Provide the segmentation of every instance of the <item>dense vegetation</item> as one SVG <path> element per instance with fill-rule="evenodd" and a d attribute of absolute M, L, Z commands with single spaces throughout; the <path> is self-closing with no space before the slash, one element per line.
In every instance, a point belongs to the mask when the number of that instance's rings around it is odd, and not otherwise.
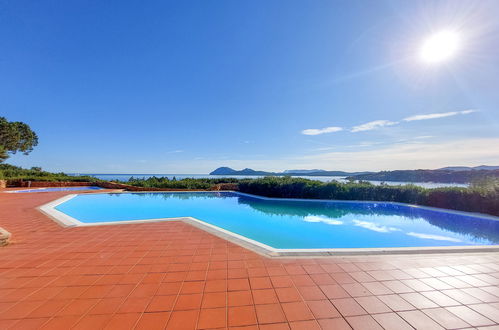
<path fill-rule="evenodd" d="M 454 183 L 469 183 L 474 181 L 491 177 L 499 178 L 499 170 L 467 170 L 463 171 L 447 170 L 442 169 L 440 170 L 407 170 L 385 171 L 375 173 L 361 174 L 349 177 L 349 178 L 357 180 L 389 181 L 408 182 L 431 182 Z"/>
<path fill-rule="evenodd" d="M 247 180 L 239 182 L 239 190 L 243 192 L 271 197 L 354 200 L 391 201 L 438 207 L 474 212 L 480 212 L 499 216 L 499 179 L 492 179 L 474 183 L 470 188 L 449 188 L 427 189 L 413 185 L 397 186 L 381 185 L 377 186 L 366 182 L 353 183 L 323 182 L 297 178 L 285 177 L 267 177 L 261 179 Z"/>
<path fill-rule="evenodd" d="M 209 179 L 185 179 L 179 180 L 154 177 L 147 179 L 140 179 L 132 178 L 127 183 L 138 187 L 180 189 L 212 189 L 214 185 L 224 183 L 237 183 L 238 189 L 242 192 L 270 197 L 352 200 L 390 201 L 446 208 L 450 209 L 499 215 L 499 179 L 483 179 L 475 182 L 468 188 L 459 188 L 455 187 L 432 189 L 423 188 L 415 185 L 394 186 L 386 185 L 376 185 L 366 182 L 351 183 L 329 182 L 324 182 L 306 179 L 289 177 L 277 177 L 273 176 L 257 179 L 237 179 L 231 178 Z"/>
<path fill-rule="evenodd" d="M 147 179 L 131 178 L 125 182 L 121 182 L 138 187 L 153 188 L 178 189 L 198 189 L 205 190 L 212 189 L 214 185 L 218 184 L 227 183 L 237 183 L 241 181 L 241 180 L 229 178 L 205 179 L 202 178 L 198 179 L 187 178 L 179 180 L 175 178 L 169 179 L 166 177 L 156 177 L 154 176 Z"/>
<path fill-rule="evenodd" d="M 242 192 L 270 197 L 354 200 L 391 201 L 446 208 L 465 211 L 485 213 L 499 216 L 499 178 L 484 178 L 474 181 L 469 188 L 449 188 L 427 189 L 415 185 L 393 186 L 384 184 L 376 185 L 366 182 L 352 182 L 346 183 L 334 182 L 324 182 L 300 178 L 272 176 L 258 179 L 239 179 L 231 178 L 203 179 L 169 179 L 165 177 L 153 177 L 146 179 L 132 178 L 124 183 L 138 187 L 153 188 L 209 190 L 220 184 L 230 184 L 228 189 L 238 189 Z M 52 173 L 43 171 L 39 168 L 25 169 L 5 164 L 0 164 L 0 179 L 42 181 L 86 181 L 93 182 L 102 181 L 93 177 L 83 176 L 70 176 L 63 173 Z"/>
<path fill-rule="evenodd" d="M 62 173 L 53 173 L 45 171 L 38 167 L 34 167 L 30 169 L 25 169 L 15 166 L 7 164 L 0 164 L 0 179 L 11 180 L 38 181 L 63 181 L 86 182 L 96 182 L 100 180 L 90 176 L 72 176 Z"/>
<path fill-rule="evenodd" d="M 29 126 L 22 122 L 10 122 L 4 117 L 0 117 L 0 163 L 9 157 L 9 154 L 14 154 L 17 152 L 21 152 L 28 155 L 38 143 L 38 138 L 35 132 L 33 132 Z"/>

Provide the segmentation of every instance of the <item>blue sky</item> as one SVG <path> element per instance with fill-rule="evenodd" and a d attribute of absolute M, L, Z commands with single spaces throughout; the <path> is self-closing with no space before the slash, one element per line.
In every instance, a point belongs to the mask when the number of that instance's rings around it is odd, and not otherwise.
<path fill-rule="evenodd" d="M 483 0 L 473 1 L 106 1 L 0 1 L 0 115 L 12 120 L 27 122 L 39 134 L 40 144 L 29 156 L 15 155 L 7 162 L 27 167 L 38 166 L 55 171 L 114 173 L 206 173 L 219 166 L 244 167 L 267 170 L 318 168 L 334 170 L 366 170 L 432 168 L 450 165 L 499 165 L 499 2 Z M 442 63 L 431 64 L 421 61 L 420 51 L 424 40 L 434 33 L 450 29 L 460 37 L 459 47 L 453 58 Z"/>

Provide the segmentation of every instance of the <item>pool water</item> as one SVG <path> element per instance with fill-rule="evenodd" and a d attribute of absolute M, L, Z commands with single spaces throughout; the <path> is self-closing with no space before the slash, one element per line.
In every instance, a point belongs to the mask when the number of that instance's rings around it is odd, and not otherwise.
<path fill-rule="evenodd" d="M 178 217 L 193 217 L 204 222 L 243 236 L 277 249 L 371 248 L 388 247 L 417 247 L 491 245 L 499 244 L 499 218 L 490 218 L 394 203 L 382 202 L 353 202 L 268 199 L 232 192 L 184 192 L 162 193 L 119 193 L 79 195 L 57 206 L 56 209 L 84 223 L 113 222 Z"/>
<path fill-rule="evenodd" d="M 75 186 L 71 187 L 60 187 L 40 188 L 36 188 L 21 190 L 10 191 L 8 192 L 17 193 L 32 193 L 45 192 L 66 191 L 71 191 L 92 190 L 101 190 L 102 188 L 94 186 Z"/>

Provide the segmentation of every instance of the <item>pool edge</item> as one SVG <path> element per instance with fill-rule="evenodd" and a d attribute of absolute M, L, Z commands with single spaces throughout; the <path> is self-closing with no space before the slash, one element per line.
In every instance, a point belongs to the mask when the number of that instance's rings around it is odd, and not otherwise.
<path fill-rule="evenodd" d="M 429 210 L 467 216 L 472 216 L 478 218 L 490 220 L 499 221 L 499 217 L 483 213 L 463 211 L 429 206 L 399 202 L 389 201 L 353 200 L 321 199 L 288 198 L 270 197 L 262 196 L 230 190 L 218 190 L 214 191 L 206 190 L 195 190 L 189 191 L 183 190 L 175 191 L 177 190 L 161 191 L 129 191 L 119 190 L 111 192 L 107 191 L 86 192 L 85 195 L 115 193 L 127 193 L 131 194 L 152 193 L 196 193 L 217 193 L 221 192 L 230 193 L 251 197 L 264 200 L 293 201 L 318 202 L 352 203 L 380 203 L 397 205 Z M 80 192 L 75 195 L 81 194 Z"/>
<path fill-rule="evenodd" d="M 224 229 L 207 223 L 199 219 L 192 217 L 183 217 L 148 219 L 92 223 L 84 223 L 56 209 L 57 206 L 79 195 L 80 194 L 70 194 L 40 206 L 37 208 L 38 210 L 63 227 L 82 227 L 93 226 L 134 224 L 160 222 L 167 221 L 180 221 L 202 230 L 266 257 L 316 257 L 339 256 L 372 255 L 407 254 L 425 254 L 479 252 L 499 252 L 499 245 L 458 246 L 430 247 L 407 247 L 385 248 L 340 248 L 318 249 L 277 249 L 262 243 Z M 382 203 L 389 203 L 435 210 L 442 210 L 460 214 L 475 215 L 475 213 L 451 210 L 393 202 L 379 202 Z M 269 200 L 292 200 L 311 201 L 307 199 L 292 199 L 272 198 L 231 191 L 213 191 L 216 192 L 229 192 Z M 485 219 L 499 221 L 499 217 L 478 214 Z M 376 201 L 339 201 L 342 202 L 361 202 L 376 203 Z M 122 191 L 117 193 L 151 193 L 149 192 L 126 192 Z M 110 192 L 96 192 L 84 194 L 101 194 Z M 311 200 L 314 201 L 338 201 L 336 200 Z M 186 191 L 167 191 L 173 193 Z"/>

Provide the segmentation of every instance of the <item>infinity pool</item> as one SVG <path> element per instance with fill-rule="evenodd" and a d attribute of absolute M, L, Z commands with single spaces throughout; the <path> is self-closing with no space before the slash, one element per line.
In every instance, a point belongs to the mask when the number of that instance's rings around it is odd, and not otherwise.
<path fill-rule="evenodd" d="M 136 220 L 181 217 L 193 217 L 206 223 L 264 244 L 276 249 L 376 248 L 493 245 L 499 244 L 499 218 L 490 218 L 394 203 L 376 202 L 356 202 L 268 199 L 232 192 L 186 192 L 162 193 L 139 193 L 95 194 L 78 195 L 54 208 L 59 211 L 84 223 L 114 222 Z"/>

